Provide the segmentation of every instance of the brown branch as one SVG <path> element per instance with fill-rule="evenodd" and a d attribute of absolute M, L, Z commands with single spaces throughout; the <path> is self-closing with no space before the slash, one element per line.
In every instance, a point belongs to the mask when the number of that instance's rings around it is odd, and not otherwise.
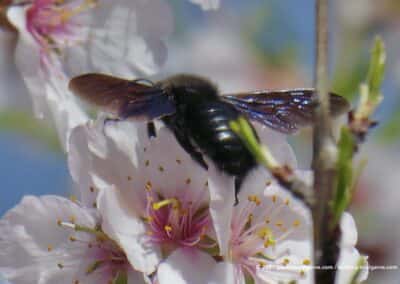
<path fill-rule="evenodd" d="M 329 100 L 327 87 L 328 41 L 328 0 L 316 0 L 316 54 L 315 77 L 315 86 L 318 95 L 316 99 L 318 106 L 315 113 L 315 123 L 313 138 L 313 162 L 315 199 L 319 201 L 315 203 L 312 211 L 314 226 L 314 261 L 316 266 L 323 266 L 327 265 L 335 267 L 339 251 L 337 245 L 337 241 L 340 236 L 340 232 L 338 228 L 331 229 L 329 220 L 332 220 L 332 213 L 329 204 L 333 198 L 334 190 L 334 183 L 336 172 L 337 147 L 332 134 L 332 126 L 329 111 Z M 335 269 L 330 270 L 316 270 L 315 275 L 316 283 L 334 283 L 335 273 Z"/>

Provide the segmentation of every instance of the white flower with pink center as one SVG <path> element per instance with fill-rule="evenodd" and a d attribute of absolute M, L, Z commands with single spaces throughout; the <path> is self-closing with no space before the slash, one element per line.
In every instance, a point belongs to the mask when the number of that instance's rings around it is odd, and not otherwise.
<path fill-rule="evenodd" d="M 73 45 L 85 38 L 85 27 L 87 19 L 81 15 L 96 5 L 97 0 L 67 0 L 63 1 L 53 0 L 34 0 L 31 5 L 26 11 L 26 27 L 41 48 L 41 52 L 46 53 L 51 50 L 56 50 L 69 45 Z"/>
<path fill-rule="evenodd" d="M 125 254 L 118 244 L 104 233 L 100 226 L 101 219 L 96 210 L 85 208 L 70 200 L 55 196 L 46 196 L 40 197 L 26 196 L 16 207 L 7 212 L 0 222 L 0 272 L 8 280 L 15 284 L 41 283 L 45 284 L 58 283 L 70 284 L 75 283 L 102 283 L 106 284 L 126 277 L 128 281 L 122 283 L 145 283 L 143 274 L 133 270 L 129 264 Z"/>
<path fill-rule="evenodd" d="M 157 131 L 157 138 L 148 140 L 145 124 L 126 122 L 107 122 L 103 130 L 103 121 L 98 124 L 90 124 L 76 128 L 71 136 L 69 167 L 76 168 L 86 162 L 85 167 L 73 172 L 75 182 L 79 184 L 83 202 L 89 205 L 95 205 L 103 217 L 102 229 L 122 246 L 130 262 L 134 268 L 149 274 L 155 271 L 158 264 L 172 252 L 180 248 L 187 248 L 206 251 L 217 248 L 209 208 L 209 197 L 207 181 L 207 172 L 196 163 L 179 145 L 170 131 L 163 127 Z"/>

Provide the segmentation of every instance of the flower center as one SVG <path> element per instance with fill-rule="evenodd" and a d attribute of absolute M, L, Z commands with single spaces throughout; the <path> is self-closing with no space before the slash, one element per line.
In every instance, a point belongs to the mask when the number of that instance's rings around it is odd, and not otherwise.
<path fill-rule="evenodd" d="M 232 230 L 231 245 L 231 257 L 233 262 L 237 264 L 239 268 L 247 274 L 247 276 L 254 279 L 257 270 L 268 266 L 268 269 L 275 270 L 270 267 L 286 266 L 292 264 L 289 257 L 291 252 L 287 250 L 280 251 L 276 249 L 277 245 L 289 237 L 300 225 L 298 218 L 291 221 L 278 219 L 285 215 L 283 211 L 288 209 L 289 204 L 289 200 L 284 201 L 272 195 L 269 205 L 263 203 L 262 199 L 256 195 L 250 195 L 246 201 L 242 201 L 246 204 L 235 212 L 233 217 L 231 226 Z M 300 274 L 304 273 L 304 271 L 300 271 Z M 288 271 L 290 274 L 294 271 Z M 309 261 L 303 263 L 309 263 Z"/>
<path fill-rule="evenodd" d="M 188 198 L 188 194 L 183 194 L 179 197 L 166 198 L 152 190 L 151 186 L 147 186 L 146 196 L 147 196 L 146 216 L 144 219 L 148 225 L 148 235 L 152 241 L 161 244 L 177 246 L 208 248 L 216 245 L 215 241 L 212 241 L 207 235 L 211 222 L 208 207 L 197 205 Z"/>
<path fill-rule="evenodd" d="M 51 47 L 55 48 L 60 44 L 76 41 L 80 31 L 75 29 L 80 27 L 79 22 L 75 20 L 76 16 L 92 8 L 97 4 L 97 0 L 35 0 L 27 12 L 27 28 L 37 42 L 43 47 Z"/>

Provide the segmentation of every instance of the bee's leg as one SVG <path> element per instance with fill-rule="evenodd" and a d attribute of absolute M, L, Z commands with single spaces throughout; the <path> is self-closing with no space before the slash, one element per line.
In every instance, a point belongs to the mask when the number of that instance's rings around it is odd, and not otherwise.
<path fill-rule="evenodd" d="M 154 122 L 151 121 L 147 123 L 147 131 L 148 137 L 149 139 L 154 138 L 156 138 L 157 137 L 156 130 Z"/>
<path fill-rule="evenodd" d="M 235 201 L 234 206 L 236 206 L 239 202 L 238 195 L 239 193 L 244 180 L 248 174 L 249 172 L 249 170 L 247 170 L 240 174 L 235 176 Z"/>

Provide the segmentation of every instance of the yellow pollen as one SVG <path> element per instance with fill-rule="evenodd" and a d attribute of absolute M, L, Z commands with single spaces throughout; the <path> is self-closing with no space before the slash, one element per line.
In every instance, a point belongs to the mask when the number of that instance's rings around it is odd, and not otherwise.
<path fill-rule="evenodd" d="M 74 236 L 70 236 L 69 239 L 71 242 L 75 242 L 77 240 Z"/>
<path fill-rule="evenodd" d="M 275 202 L 277 201 L 277 197 L 278 196 L 274 195 L 272 197 L 272 202 L 276 203 Z"/>
<path fill-rule="evenodd" d="M 301 222 L 297 219 L 293 221 L 293 226 L 296 227 L 300 226 Z"/>
<path fill-rule="evenodd" d="M 272 236 L 272 232 L 269 227 L 264 227 L 260 229 L 257 233 L 257 234 L 261 239 L 265 239 L 267 237 Z"/>
<path fill-rule="evenodd" d="M 72 202 L 76 203 L 78 199 L 77 198 L 75 195 L 72 195 L 69 197 Z"/>
<path fill-rule="evenodd" d="M 290 262 L 291 261 L 287 258 L 285 258 L 282 263 L 284 265 L 288 265 Z"/>
<path fill-rule="evenodd" d="M 62 221 L 59 219 L 57 219 L 57 225 L 60 226 L 62 225 Z"/>
<path fill-rule="evenodd" d="M 272 245 L 272 246 L 276 244 L 276 240 L 273 238 L 272 234 L 268 236 L 264 243 L 264 247 L 267 248 Z"/>
<path fill-rule="evenodd" d="M 285 200 L 285 205 L 289 206 L 288 205 L 290 204 L 290 200 L 288 199 Z"/>
<path fill-rule="evenodd" d="M 267 264 L 265 262 L 259 261 L 259 265 L 261 269 L 262 268 Z"/>
<path fill-rule="evenodd" d="M 150 236 L 154 235 L 153 234 L 153 232 L 151 231 L 147 231 L 146 234 Z"/>
<path fill-rule="evenodd" d="M 172 231 L 172 227 L 170 225 L 166 225 L 165 224 L 164 229 L 166 232 L 171 232 Z"/>
<path fill-rule="evenodd" d="M 300 276 L 304 277 L 305 275 L 305 271 L 303 270 L 300 271 Z"/>
<path fill-rule="evenodd" d="M 73 215 L 71 215 L 69 221 L 73 224 L 75 224 L 76 220 L 76 217 Z"/>
<path fill-rule="evenodd" d="M 53 250 L 53 246 L 52 245 L 48 245 L 47 249 L 48 251 L 49 252 Z"/>
<path fill-rule="evenodd" d="M 145 186 L 146 191 L 150 191 L 152 188 L 152 183 L 149 181 L 148 181 Z"/>
<path fill-rule="evenodd" d="M 248 201 L 250 202 L 254 202 L 258 207 L 261 203 L 261 202 L 260 198 L 256 195 L 249 195 L 248 197 Z"/>
<path fill-rule="evenodd" d="M 282 227 L 283 226 L 283 222 L 282 221 L 278 221 L 274 224 L 278 227 Z"/>
<path fill-rule="evenodd" d="M 309 259 L 304 259 L 302 263 L 304 264 L 302 265 L 310 265 L 311 264 L 311 260 Z"/>
<path fill-rule="evenodd" d="M 158 210 L 163 207 L 171 204 L 172 205 L 174 209 L 179 208 L 180 208 L 180 205 L 179 200 L 178 200 L 175 198 L 169 198 L 171 199 L 166 199 L 155 203 L 154 202 L 152 206 L 154 210 Z"/>

